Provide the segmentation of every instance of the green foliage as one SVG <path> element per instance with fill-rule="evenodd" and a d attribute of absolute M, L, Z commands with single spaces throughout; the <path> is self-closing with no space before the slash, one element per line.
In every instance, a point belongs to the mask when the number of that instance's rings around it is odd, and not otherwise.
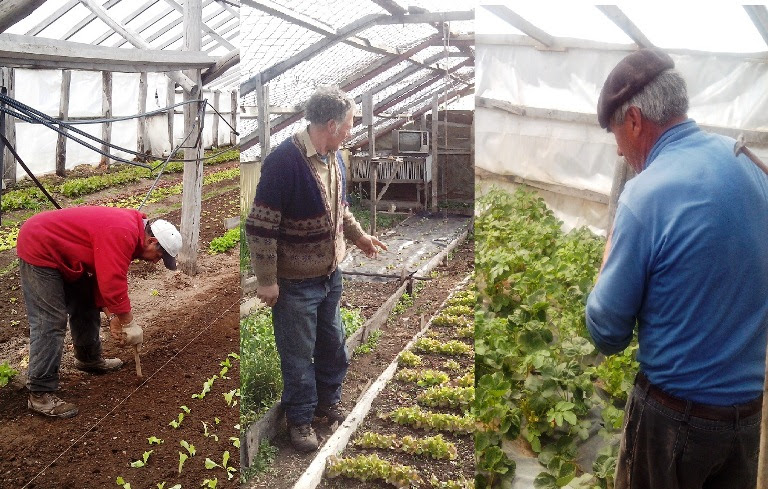
<path fill-rule="evenodd" d="M 427 353 L 434 353 L 448 355 L 463 355 L 470 354 L 472 350 L 472 347 L 458 340 L 452 340 L 445 342 L 441 342 L 438 340 L 421 337 L 414 344 L 414 350 Z"/>
<path fill-rule="evenodd" d="M 413 306 L 413 297 L 406 292 L 400 298 L 393 309 L 392 314 L 397 315 L 402 313 L 409 308 Z"/>
<path fill-rule="evenodd" d="M 341 308 L 341 316 L 343 327 L 344 327 L 345 337 L 349 337 L 362 327 L 366 319 L 362 315 L 360 309 L 353 309 Z"/>
<path fill-rule="evenodd" d="M 278 399 L 282 391 L 282 381 L 279 356 L 276 348 L 273 330 L 271 309 L 264 308 L 241 320 L 240 325 L 241 357 L 241 378 L 242 412 L 247 416 L 254 419 L 264 412 Z"/>
<path fill-rule="evenodd" d="M 120 171 L 80 178 L 73 178 L 65 180 L 58 188 L 59 193 L 71 198 L 89 194 L 111 187 L 138 181 L 143 178 L 147 178 L 151 176 L 148 170 L 137 166 L 130 166 Z"/>
<path fill-rule="evenodd" d="M 22 209 L 29 209 L 38 210 L 47 207 L 52 206 L 39 188 L 35 186 L 5 191 L 2 192 L 1 209 L 4 212 Z M 46 187 L 50 194 L 51 189 Z"/>
<path fill-rule="evenodd" d="M 369 456 L 362 455 L 351 458 L 341 458 L 334 456 L 329 456 L 327 471 L 330 478 L 341 476 L 353 478 L 363 481 L 381 480 L 398 488 L 407 488 L 423 482 L 417 471 L 413 467 L 396 464 L 381 459 L 374 454 Z"/>
<path fill-rule="evenodd" d="M 446 383 L 449 379 L 449 375 L 444 372 L 431 369 L 423 370 L 406 369 L 398 370 L 394 378 L 398 381 L 416 383 L 420 386 L 425 387 L 433 386 Z"/>
<path fill-rule="evenodd" d="M 601 385 L 607 393 L 621 401 L 626 401 L 631 390 L 634 384 L 634 378 L 636 373 L 639 369 L 639 363 L 636 359 L 637 349 L 637 344 L 635 343 L 620 353 L 606 357 L 604 361 L 599 365 L 593 368 L 591 372 L 600 381 Z"/>
<path fill-rule="evenodd" d="M 422 361 L 421 357 L 409 350 L 407 350 L 400 353 L 398 357 L 398 364 L 402 366 L 413 367 L 421 365 Z"/>
<path fill-rule="evenodd" d="M 0 364 L 0 387 L 3 387 L 7 385 L 11 379 L 19 373 L 18 371 L 12 368 L 8 362 L 4 362 Z"/>
<path fill-rule="evenodd" d="M 350 210 L 360 224 L 363 230 L 370 230 L 370 207 L 368 206 L 363 207 L 359 202 L 359 199 L 356 203 L 354 197 L 352 195 L 348 196 L 351 203 Z M 392 214 L 377 212 L 377 234 L 379 234 L 383 231 L 394 227 L 408 217 L 404 215 Z"/>
<path fill-rule="evenodd" d="M 417 402 L 422 405 L 435 408 L 456 408 L 466 412 L 475 400 L 475 390 L 474 386 L 466 387 L 438 386 L 433 386 L 420 393 L 417 398 Z"/>
<path fill-rule="evenodd" d="M 420 428 L 454 432 L 459 433 L 472 433 L 474 430 L 474 417 L 469 415 L 459 416 L 451 414 L 439 413 L 424 411 L 417 407 L 402 407 L 382 416 L 404 426 L 412 426 L 416 428 Z"/>
<path fill-rule="evenodd" d="M 365 342 L 354 349 L 354 355 L 366 354 L 371 353 L 375 348 L 378 344 L 378 342 L 383 334 L 381 330 L 376 330 L 371 332 Z"/>
<path fill-rule="evenodd" d="M 239 244 L 240 240 L 240 228 L 233 228 L 225 232 L 223 236 L 217 237 L 212 240 L 209 246 L 209 254 L 212 255 L 225 252 L 233 248 Z"/>
<path fill-rule="evenodd" d="M 365 432 L 353 441 L 353 445 L 363 448 L 374 448 L 394 450 L 415 455 L 427 455 L 434 459 L 438 459 L 455 460 L 458 456 L 455 444 L 447 441 L 440 434 L 430 437 L 421 438 L 409 436 L 405 436 L 399 439 L 395 434 L 385 435 L 373 432 Z"/>
<path fill-rule="evenodd" d="M 476 442 L 478 464 L 483 467 L 478 477 L 482 487 L 490 487 L 509 476 L 500 454 L 502 440 L 523 436 L 540 455 L 538 460 L 548 469 L 535 480 L 536 487 L 563 487 L 578 477 L 574 458 L 576 442 L 589 436 L 590 423 L 585 416 L 592 407 L 603 407 L 603 401 L 595 394 L 594 377 L 602 379 L 611 395 L 622 396 L 636 370 L 632 351 L 613 357 L 595 369 L 595 349 L 588 337 L 584 317 L 584 304 L 596 277 L 605 242 L 585 229 L 577 229 L 565 234 L 560 223 L 537 195 L 521 189 L 512 194 L 494 189 L 478 200 L 475 224 L 476 244 L 476 272 L 480 307 L 475 316 L 475 342 L 477 386 L 475 410 L 479 425 Z M 605 429 L 616 430 L 620 414 L 606 409 L 604 416 Z"/>

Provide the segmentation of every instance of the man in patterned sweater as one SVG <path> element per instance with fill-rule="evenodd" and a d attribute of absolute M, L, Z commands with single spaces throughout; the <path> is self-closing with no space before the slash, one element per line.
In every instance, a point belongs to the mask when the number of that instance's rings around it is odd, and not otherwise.
<path fill-rule="evenodd" d="M 341 387 L 348 365 L 339 305 L 342 292 L 342 278 L 338 265 L 345 255 L 345 237 L 370 257 L 377 256 L 377 246 L 386 250 L 386 246 L 377 239 L 364 233 L 347 206 L 345 168 L 339 149 L 352 127 L 355 103 L 336 87 L 319 87 L 306 104 L 305 115 L 309 125 L 280 144 L 265 158 L 253 205 L 246 222 L 246 231 L 252 265 L 257 278 L 257 297 L 273 309 L 273 325 L 284 385 L 282 397 L 292 443 L 298 451 L 316 451 L 319 442 L 310 424 L 314 416 L 325 417 L 331 422 L 341 422 L 348 414 L 340 407 Z"/>

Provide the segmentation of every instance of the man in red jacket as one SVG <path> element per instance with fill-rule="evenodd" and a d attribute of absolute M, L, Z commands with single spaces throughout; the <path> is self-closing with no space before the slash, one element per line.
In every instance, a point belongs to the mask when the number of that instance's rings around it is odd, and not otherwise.
<path fill-rule="evenodd" d="M 124 327 L 134 330 L 127 280 L 128 269 L 132 260 L 139 259 L 156 263 L 162 258 L 168 269 L 176 269 L 175 259 L 181 247 L 181 235 L 172 224 L 163 220 L 148 221 L 143 213 L 135 210 L 104 207 L 77 207 L 39 213 L 27 220 L 20 229 L 17 241 L 17 253 L 20 259 L 20 275 L 30 328 L 30 351 L 27 387 L 30 391 L 28 405 L 31 410 L 44 415 L 63 418 L 73 417 L 78 411 L 74 404 L 65 402 L 57 396 L 62 349 L 68 320 L 72 336 L 76 368 L 93 373 L 105 373 L 119 369 L 122 365 L 121 359 L 103 359 L 99 333 L 101 310 L 108 316 L 111 335 L 119 344 L 126 344 L 122 332 Z"/>

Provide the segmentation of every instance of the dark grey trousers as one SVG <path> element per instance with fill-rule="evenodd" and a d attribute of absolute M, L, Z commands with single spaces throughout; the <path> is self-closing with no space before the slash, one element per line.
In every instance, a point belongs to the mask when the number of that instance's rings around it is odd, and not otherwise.
<path fill-rule="evenodd" d="M 69 283 L 64 281 L 59 271 L 55 269 L 33 266 L 20 259 L 20 276 L 30 329 L 30 354 L 27 386 L 29 390 L 37 392 L 57 391 L 59 382 L 59 372 L 66 329 L 69 320 L 74 348 L 75 358 L 85 362 L 94 361 L 101 357 L 102 349 L 99 333 L 100 323 L 100 309 L 95 306 L 94 297 L 93 280 L 86 276 L 75 282 Z"/>
<path fill-rule="evenodd" d="M 617 467 L 615 489 L 755 489 L 756 483 L 760 434 L 761 412 L 742 419 L 737 418 L 727 421 L 716 421 L 695 417 L 670 409 L 650 397 L 643 389 L 635 386 L 626 406 L 624 428 Z"/>

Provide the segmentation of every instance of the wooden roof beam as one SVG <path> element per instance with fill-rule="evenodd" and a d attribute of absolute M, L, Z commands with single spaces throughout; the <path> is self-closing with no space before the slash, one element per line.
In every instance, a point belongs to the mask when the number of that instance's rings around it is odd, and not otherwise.
<path fill-rule="evenodd" d="M 625 33 L 641 48 L 646 48 L 653 47 L 654 45 L 620 8 L 615 5 L 597 5 L 596 7 Z"/>
<path fill-rule="evenodd" d="M 240 57 L 239 49 L 235 49 L 218 59 L 214 65 L 206 70 L 202 74 L 202 81 L 203 85 L 209 84 L 225 73 L 232 67 L 240 63 Z"/>
<path fill-rule="evenodd" d="M 743 7 L 747 13 L 763 39 L 768 45 L 768 8 L 764 5 L 743 5 Z"/>
<path fill-rule="evenodd" d="M 75 42 L 29 36 L 8 34 L 0 34 L 0 66 L 15 67 L 64 69 L 97 70 L 124 72 L 161 72 L 185 69 L 209 68 L 215 63 L 215 59 L 198 52 L 192 52 L 120 49 Z"/>
<path fill-rule="evenodd" d="M 46 1 L 44 0 L 5 0 L 0 3 L 0 32 L 3 32 L 21 20 L 27 17 Z"/>
<path fill-rule="evenodd" d="M 556 43 L 554 37 L 534 25 L 513 11 L 509 7 L 502 5 L 485 5 L 484 8 L 488 10 L 498 17 L 537 41 L 546 47 L 554 47 Z"/>
<path fill-rule="evenodd" d="M 253 0 L 243 0 L 243 4 L 255 9 L 266 13 L 327 37 L 338 36 L 337 30 L 330 26 L 324 23 L 306 15 L 289 9 L 270 0 L 260 0 L 257 2 Z M 363 37 L 353 35 L 344 39 L 342 42 L 367 51 L 385 55 L 398 55 L 400 51 L 390 46 L 375 43 Z"/>
<path fill-rule="evenodd" d="M 71 10 L 79 4 L 79 0 L 71 0 L 58 9 L 33 27 L 33 28 L 26 32 L 26 35 L 33 36 L 37 35 L 52 24 L 62 16 Z M 0 5 L 4 5 L 6 2 L 0 2 Z M 44 2 L 38 2 L 41 4 Z"/>
<path fill-rule="evenodd" d="M 390 24 L 435 23 L 441 23 L 453 21 L 463 21 L 474 20 L 474 10 L 466 11 L 434 12 L 417 13 L 413 14 L 393 15 L 388 18 L 382 19 L 378 24 Z"/>
<path fill-rule="evenodd" d="M 140 49 L 153 51 L 150 45 L 144 40 L 136 34 L 128 30 L 125 26 L 111 18 L 104 8 L 93 0 L 79 0 L 100 19 L 126 39 L 134 46 Z M 168 72 L 168 76 L 181 86 L 187 91 L 191 91 L 197 88 L 194 81 L 180 71 Z"/>
<path fill-rule="evenodd" d="M 223 46 L 230 50 L 236 49 L 236 47 L 220 35 L 213 29 L 206 24 L 207 20 L 202 22 L 202 28 L 203 32 L 207 34 L 218 42 Z M 179 12 L 183 14 L 183 7 L 174 0 L 164 0 L 167 4 Z M 219 14 L 221 12 L 217 12 L 212 18 Z"/>
<path fill-rule="evenodd" d="M 84 18 L 69 30 L 61 39 L 68 40 L 89 24 L 94 21 L 97 17 L 95 14 L 91 13 Z M 120 2 L 122 0 L 109 0 L 103 4 L 104 9 L 109 9 Z M 123 21 L 124 23 L 127 21 Z"/>
<path fill-rule="evenodd" d="M 173 10 L 169 7 L 166 7 L 158 14 L 141 25 L 136 31 L 139 34 L 141 34 L 162 19 L 166 18 Z M 99 45 L 101 44 L 112 36 L 117 33 L 110 31 L 105 33 L 94 41 L 94 44 Z M 119 47 L 123 45 L 128 41 L 122 38 L 112 47 Z M 130 21 L 127 18 L 123 20 L 124 25 Z M 155 4 L 155 0 L 151 0 L 147 3 Z"/>
<path fill-rule="evenodd" d="M 337 35 L 328 37 L 322 41 L 311 45 L 290 57 L 281 61 L 242 83 L 240 89 L 240 95 L 241 97 L 255 89 L 257 84 L 257 77 L 260 77 L 262 83 L 266 83 L 286 71 L 309 59 L 319 52 L 323 50 L 327 49 L 340 42 L 345 38 L 365 29 L 369 27 L 383 16 L 379 14 L 371 14 L 362 17 L 345 26 L 338 31 Z"/>
<path fill-rule="evenodd" d="M 438 103 L 444 103 L 455 98 L 460 98 L 472 94 L 475 88 L 473 84 L 469 86 L 450 92 L 447 96 L 443 95 L 438 98 Z M 423 105 L 411 114 L 411 118 L 416 118 L 432 110 L 432 93 L 429 97 L 419 100 Z M 376 131 L 376 137 L 386 134 L 406 124 L 409 120 L 402 120 L 388 126 L 380 130 Z M 368 144 L 368 139 L 367 137 L 352 145 L 352 149 L 360 148 Z"/>

